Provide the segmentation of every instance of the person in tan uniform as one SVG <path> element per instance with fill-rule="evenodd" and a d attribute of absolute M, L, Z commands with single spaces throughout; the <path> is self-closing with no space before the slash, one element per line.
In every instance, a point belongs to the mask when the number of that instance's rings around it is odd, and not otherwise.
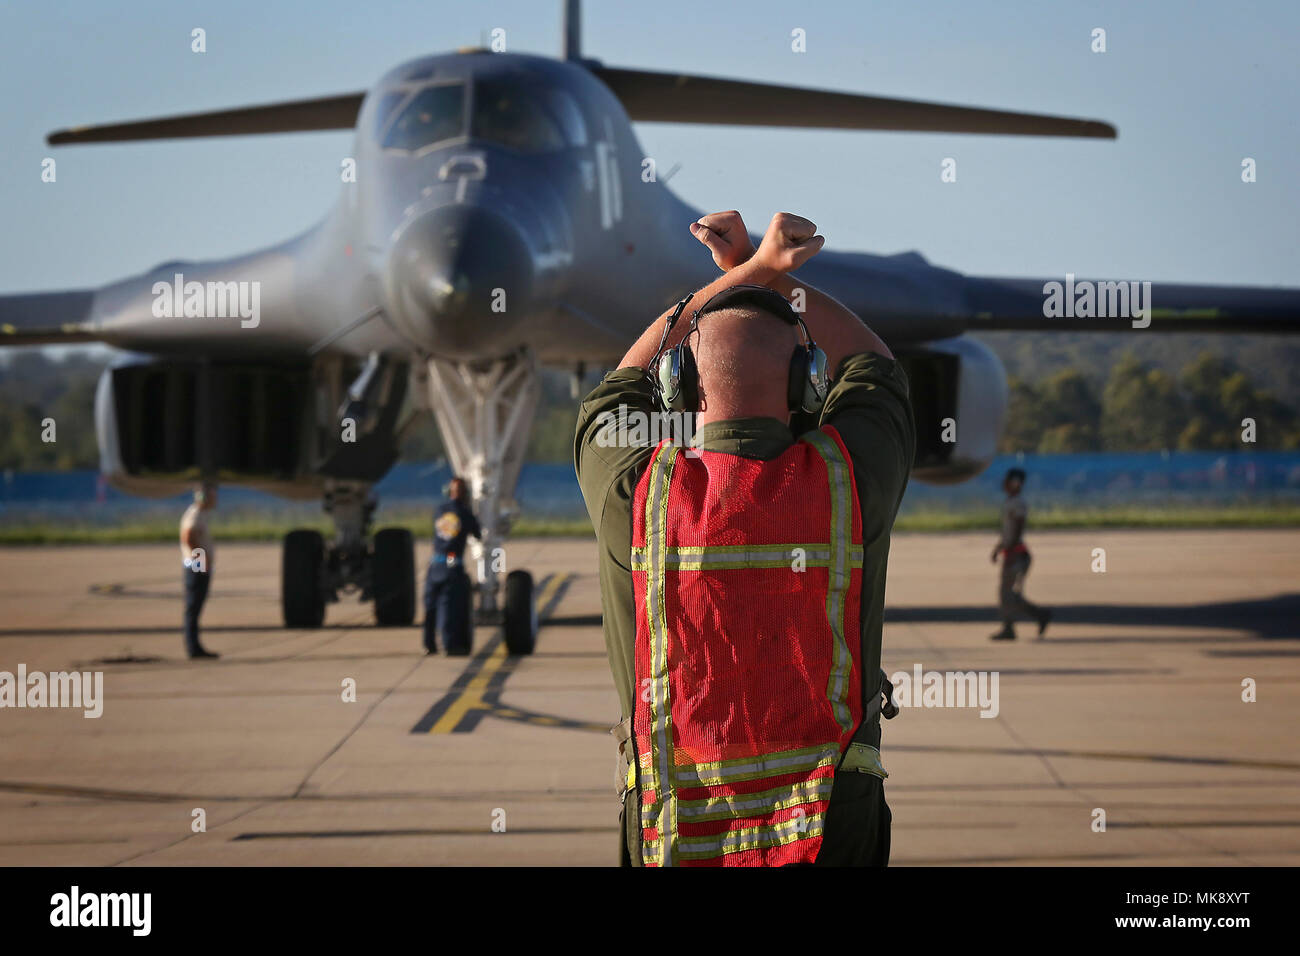
<path fill-rule="evenodd" d="M 183 514 L 180 524 L 180 548 L 183 560 L 183 577 L 185 601 L 184 614 L 184 638 L 187 655 L 192 659 L 216 659 L 219 655 L 205 649 L 200 642 L 198 622 L 201 611 L 208 595 L 213 568 L 214 548 L 207 521 L 207 513 L 217 504 L 217 488 L 211 484 L 205 483 L 195 490 L 193 502 Z"/>

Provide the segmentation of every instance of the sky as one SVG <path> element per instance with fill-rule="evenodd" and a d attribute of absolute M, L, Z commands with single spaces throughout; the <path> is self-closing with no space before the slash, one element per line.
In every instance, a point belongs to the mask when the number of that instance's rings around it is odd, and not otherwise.
<path fill-rule="evenodd" d="M 1117 142 L 910 133 L 802 131 L 637 123 L 639 141 L 662 172 L 680 164 L 670 187 L 703 210 L 739 208 L 754 232 L 778 209 L 813 218 L 833 249 L 887 253 L 916 249 L 934 263 L 972 274 L 1058 277 L 1066 274 L 1157 280 L 1300 285 L 1300 60 L 1289 46 L 1300 31 L 1300 4 L 1292 2 L 1014 2 L 698 0 L 590 0 L 584 5 L 583 52 L 612 66 L 682 71 L 800 86 L 1102 119 L 1119 128 Z M 339 191 L 339 157 L 350 153 L 351 133 L 334 132 L 61 148 L 45 147 L 44 134 L 59 127 L 272 102 L 366 89 L 404 59 L 482 43 L 494 28 L 504 28 L 509 51 L 556 55 L 560 48 L 561 2 L 546 2 L 184 0 L 3 0 L 0 4 L 0 293 L 93 287 L 175 258 L 212 258 L 253 250 L 296 234 L 324 216 Z M 41 162 L 49 155 L 57 160 L 57 182 L 41 182 Z M 206 30 L 207 53 L 190 51 L 194 27 Z M 957 182 L 941 183 L 941 162 L 956 159 Z M 1244 157 L 1256 160 L 1257 182 L 1240 180 Z M 806 31 L 806 53 L 790 49 L 794 29 Z M 1106 31 L 1106 53 L 1090 49 L 1098 26 Z"/>

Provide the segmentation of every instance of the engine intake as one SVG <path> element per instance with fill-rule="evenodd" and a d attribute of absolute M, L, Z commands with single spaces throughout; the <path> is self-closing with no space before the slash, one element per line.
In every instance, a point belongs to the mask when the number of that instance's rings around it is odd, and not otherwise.
<path fill-rule="evenodd" d="M 983 471 L 995 456 L 1005 420 L 1008 396 L 1006 371 L 995 353 L 984 344 L 965 335 L 929 343 L 919 348 L 899 348 L 897 356 L 908 376 L 917 432 L 917 446 L 912 475 L 920 480 L 938 484 L 952 484 L 970 479 Z"/>
<path fill-rule="evenodd" d="M 115 486 L 134 495 L 166 496 L 178 493 L 202 477 L 249 486 L 291 498 L 319 497 L 324 477 L 377 482 L 397 458 L 396 423 L 405 394 L 405 367 L 394 369 L 380 398 L 374 426 L 345 443 L 335 411 L 347 384 L 356 374 L 356 361 L 333 356 L 308 364 L 163 359 L 130 357 L 103 372 L 96 392 L 95 417 L 102 471 Z"/>

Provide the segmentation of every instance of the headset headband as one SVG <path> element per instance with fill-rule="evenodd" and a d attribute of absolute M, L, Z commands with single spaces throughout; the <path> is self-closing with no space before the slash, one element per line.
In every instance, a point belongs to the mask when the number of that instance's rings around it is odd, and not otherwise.
<path fill-rule="evenodd" d="M 713 296 L 694 312 L 693 321 L 697 320 L 701 315 L 725 309 L 748 305 L 773 314 L 793 327 L 803 323 L 784 296 L 769 287 L 752 284 L 740 284 L 722 290 Z"/>
<path fill-rule="evenodd" d="M 753 284 L 739 284 L 719 291 L 692 313 L 691 330 L 696 328 L 701 317 L 708 313 L 747 305 L 764 311 L 799 329 L 806 347 L 815 347 L 815 343 L 802 319 L 784 296 L 769 287 Z M 694 294 L 690 294 L 680 301 L 667 320 L 655 357 L 662 353 L 668 337 Z"/>

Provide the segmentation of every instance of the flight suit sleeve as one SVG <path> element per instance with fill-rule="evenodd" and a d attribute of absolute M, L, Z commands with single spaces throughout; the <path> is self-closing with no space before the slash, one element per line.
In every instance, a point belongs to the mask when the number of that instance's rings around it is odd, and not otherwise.
<path fill-rule="evenodd" d="M 842 361 L 821 414 L 820 424 L 833 426 L 839 432 L 852 460 L 864 524 L 863 541 L 870 541 L 888 531 L 905 490 L 915 455 L 916 435 L 907 377 L 897 361 L 876 353 L 866 352 L 848 356 Z"/>
<path fill-rule="evenodd" d="M 580 406 L 575 437 L 574 460 L 580 488 L 597 532 L 601 532 L 608 496 L 614 492 L 618 505 L 623 497 L 621 488 L 629 475 L 638 473 L 646 463 L 653 446 L 649 443 L 650 430 L 646 427 L 636 428 L 632 416 L 639 415 L 644 423 L 656 414 L 652 388 L 641 368 L 621 368 L 608 373 Z M 630 518 L 631 496 L 627 495 L 621 515 L 612 516 L 621 519 Z"/>
<path fill-rule="evenodd" d="M 635 617 L 630 560 L 632 527 L 631 512 L 637 483 L 655 447 L 649 442 L 654 430 L 646 426 L 657 412 L 652 387 L 642 368 L 624 368 L 609 372 L 580 405 L 575 436 L 574 459 L 579 486 L 597 537 L 600 560 L 602 612 L 608 653 L 624 716 L 630 716 L 633 708 Z"/>

